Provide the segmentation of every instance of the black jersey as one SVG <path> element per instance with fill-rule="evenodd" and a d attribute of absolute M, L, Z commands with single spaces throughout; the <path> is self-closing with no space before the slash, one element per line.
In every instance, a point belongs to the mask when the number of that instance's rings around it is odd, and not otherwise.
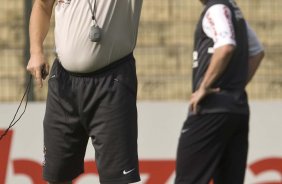
<path fill-rule="evenodd" d="M 204 98 L 199 105 L 200 113 L 213 113 L 226 112 L 246 114 L 249 113 L 247 95 L 245 91 L 245 87 L 247 82 L 248 70 L 248 40 L 246 23 L 239 8 L 238 8 L 233 0 L 209 0 L 201 16 L 195 32 L 195 37 L 193 59 L 193 92 L 198 89 L 210 63 L 212 55 L 210 51 L 213 47 L 214 43 L 212 39 L 207 36 L 203 29 L 202 25 L 203 19 L 208 9 L 212 6 L 218 4 L 223 4 L 230 8 L 232 15 L 232 23 L 234 27 L 235 34 L 235 38 L 237 45 L 230 61 L 226 69 L 219 79 L 214 82 L 211 88 L 220 88 L 221 90 L 219 93 L 211 94 Z"/>

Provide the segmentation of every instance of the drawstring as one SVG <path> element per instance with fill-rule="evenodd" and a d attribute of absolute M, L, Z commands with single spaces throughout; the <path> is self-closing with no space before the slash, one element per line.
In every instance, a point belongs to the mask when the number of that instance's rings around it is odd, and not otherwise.
<path fill-rule="evenodd" d="M 0 137 L 0 142 L 3 138 L 8 132 L 21 118 L 25 112 L 26 110 L 27 105 L 29 98 L 28 94 L 29 94 L 30 89 L 32 80 L 32 75 L 30 75 L 28 84 L 27 85 L 26 89 L 20 103 L 12 120 L 9 126 L 8 127 Z M 17 120 L 15 120 L 20 108 L 21 107 L 25 97 L 26 97 L 26 100 L 23 112 L 20 115 Z"/>

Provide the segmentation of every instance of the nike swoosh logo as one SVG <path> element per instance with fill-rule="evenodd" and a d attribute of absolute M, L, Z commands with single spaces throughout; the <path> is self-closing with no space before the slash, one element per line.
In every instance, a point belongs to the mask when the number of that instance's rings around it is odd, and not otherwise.
<path fill-rule="evenodd" d="M 128 171 L 124 170 L 123 173 L 125 175 L 129 174 L 130 173 L 135 170 L 135 169 L 135 168 Z"/>
<path fill-rule="evenodd" d="M 180 132 L 183 133 L 187 133 L 185 132 L 189 131 L 189 127 L 188 129 L 184 129 Z"/>

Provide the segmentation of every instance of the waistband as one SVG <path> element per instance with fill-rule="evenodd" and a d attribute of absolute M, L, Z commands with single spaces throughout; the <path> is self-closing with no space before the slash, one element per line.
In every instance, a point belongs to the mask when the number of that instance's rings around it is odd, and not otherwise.
<path fill-rule="evenodd" d="M 88 77 L 99 74 L 103 73 L 107 71 L 111 71 L 109 70 L 116 68 L 125 63 L 131 61 L 132 58 L 133 60 L 133 53 L 131 53 L 122 58 L 102 68 L 95 71 L 86 73 L 82 73 L 72 72 L 65 70 L 61 64 L 60 60 L 58 58 L 56 59 L 60 62 L 58 62 L 64 70 L 70 74 L 71 75 L 79 77 Z"/>

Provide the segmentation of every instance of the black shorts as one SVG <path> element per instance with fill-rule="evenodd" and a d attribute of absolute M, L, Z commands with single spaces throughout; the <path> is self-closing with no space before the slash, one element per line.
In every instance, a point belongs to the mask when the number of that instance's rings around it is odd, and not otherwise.
<path fill-rule="evenodd" d="M 177 154 L 176 178 L 175 183 L 178 184 L 208 184 L 211 179 L 213 179 L 215 184 L 243 184 L 247 159 L 248 145 L 249 115 L 233 114 L 224 113 L 222 114 L 209 114 L 190 116 L 188 118 L 185 122 L 180 136 Z"/>
<path fill-rule="evenodd" d="M 53 182 L 58 182 L 71 181 L 84 171 L 84 157 L 89 137 L 91 137 L 93 145 L 95 149 L 95 158 L 101 184 L 122 184 L 140 181 L 137 148 L 137 110 L 136 105 L 137 83 L 135 64 L 135 60 L 132 53 L 118 61 L 96 72 L 85 74 L 70 73 L 63 68 L 57 58 L 54 62 L 50 73 L 46 110 L 44 121 L 44 151 L 43 176 L 46 181 Z"/>

